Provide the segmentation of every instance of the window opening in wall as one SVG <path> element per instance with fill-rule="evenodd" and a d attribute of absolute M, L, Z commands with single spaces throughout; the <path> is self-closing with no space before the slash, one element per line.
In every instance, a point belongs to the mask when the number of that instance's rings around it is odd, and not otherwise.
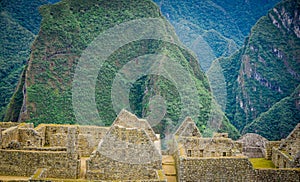
<path fill-rule="evenodd" d="M 211 153 L 212 157 L 215 157 L 215 152 L 213 150 Z"/>
<path fill-rule="evenodd" d="M 200 157 L 203 157 L 204 155 L 203 156 L 204 150 L 200 150 Z"/>
<path fill-rule="evenodd" d="M 226 155 L 226 152 L 223 152 L 223 157 L 227 156 Z"/>
<path fill-rule="evenodd" d="M 188 150 L 187 152 L 187 156 L 190 157 L 191 157 L 191 150 Z"/>
<path fill-rule="evenodd" d="M 283 161 L 283 168 L 286 168 L 286 161 Z"/>

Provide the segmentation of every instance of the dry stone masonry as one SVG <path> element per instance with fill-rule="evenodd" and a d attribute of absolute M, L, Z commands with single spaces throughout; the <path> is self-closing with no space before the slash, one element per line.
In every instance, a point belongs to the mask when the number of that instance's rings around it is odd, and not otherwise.
<path fill-rule="evenodd" d="M 242 153 L 247 156 L 251 158 L 262 158 L 267 155 L 266 149 L 267 151 L 267 146 L 268 140 L 265 138 L 257 134 L 253 133 L 247 133 L 238 140 L 237 142 L 241 143 L 243 147 Z"/>
<path fill-rule="evenodd" d="M 216 133 L 210 138 L 203 138 L 192 118 L 186 118 L 178 129 L 169 143 L 169 150 L 162 152 L 160 146 L 160 136 L 155 133 L 147 121 L 139 118 L 123 109 L 110 127 L 67 125 L 42 124 L 34 128 L 33 124 L 23 123 L 0 122 L 0 181 L 2 176 L 26 176 L 31 182 L 71 180 L 80 179 L 80 181 L 137 181 L 162 182 L 170 179 L 168 168 L 163 166 L 162 153 L 167 154 L 175 160 L 175 167 L 174 178 L 181 182 L 210 181 L 271 181 L 300 182 L 300 124 L 297 125 L 287 138 L 280 141 L 269 141 L 256 134 L 246 134 L 237 141 L 230 139 L 227 133 Z M 249 158 L 264 158 L 273 162 L 276 168 L 258 169 L 254 168 Z"/>
<path fill-rule="evenodd" d="M 279 147 L 277 148 L 273 148 L 272 151 L 273 155 L 272 156 L 272 160 L 273 160 L 276 167 L 283 168 L 300 168 L 300 122 L 289 135 L 286 139 L 282 140 Z"/>
<path fill-rule="evenodd" d="M 119 115 L 106 135 L 100 142 L 97 150 L 96 151 L 87 162 L 88 167 L 87 174 L 87 179 L 114 180 L 154 180 L 159 178 L 158 171 L 162 169 L 162 157 L 160 151 L 154 144 L 158 139 L 146 120 L 140 120 L 134 115 L 123 110 Z"/>
<path fill-rule="evenodd" d="M 258 135 L 254 134 L 249 134 L 236 141 L 231 140 L 226 133 L 215 133 L 212 138 L 203 138 L 200 133 L 196 134 L 196 126 L 189 117 L 182 124 L 176 132 L 174 136 L 173 141 L 170 146 L 175 158 L 177 171 L 177 181 L 183 182 L 196 181 L 251 181 L 300 181 L 300 168 L 292 168 L 299 166 L 285 164 L 284 168 L 276 169 L 254 169 L 248 157 L 258 157 L 273 158 L 277 155 L 277 151 L 283 150 L 283 147 L 287 147 L 291 153 L 290 159 L 295 155 L 294 159 L 298 160 L 297 155 L 300 151 L 299 140 L 300 142 L 299 131 L 299 124 L 286 140 L 283 140 L 280 149 L 276 148 L 279 142 L 270 142 Z M 188 130 L 190 134 L 186 134 L 185 129 L 190 126 Z M 275 163 L 279 160 L 274 160 Z"/>

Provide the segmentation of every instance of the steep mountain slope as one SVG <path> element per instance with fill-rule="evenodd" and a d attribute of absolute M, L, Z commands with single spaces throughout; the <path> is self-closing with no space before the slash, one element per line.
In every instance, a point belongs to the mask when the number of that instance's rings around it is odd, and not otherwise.
<path fill-rule="evenodd" d="M 197 60 L 189 51 L 179 46 L 178 40 L 172 28 L 163 17 L 155 4 L 147 0 L 122 1 L 118 0 L 109 1 L 85 0 L 80 1 L 64 0 L 56 4 L 43 6 L 39 9 L 43 17 L 40 31 L 33 45 L 28 66 L 25 74 L 23 91 L 17 90 L 15 97 L 19 98 L 19 93 L 24 93 L 24 98 L 20 115 L 12 110 L 8 110 L 6 118 L 20 118 L 17 120 L 32 122 L 36 124 L 43 123 L 77 123 L 76 116 L 72 102 L 73 97 L 84 97 L 85 92 L 79 92 L 74 96 L 72 85 L 76 76 L 75 72 L 83 54 L 99 36 L 106 35 L 104 32 L 122 23 L 142 18 L 159 18 L 165 25 L 156 27 L 165 37 L 169 38 L 169 42 L 149 39 L 132 41 L 127 43 L 114 51 L 103 64 L 96 80 L 95 91 L 95 102 L 98 110 L 96 114 L 99 118 L 90 120 L 86 118 L 85 124 L 110 125 L 116 116 L 116 111 L 113 105 L 113 87 L 116 76 L 121 73 L 121 84 L 130 84 L 129 96 L 130 106 L 134 113 L 145 118 L 150 115 L 156 105 L 151 99 L 156 96 L 164 98 L 165 108 L 163 120 L 154 128 L 163 135 L 169 132 L 170 127 L 175 126 L 182 119 L 181 114 L 188 115 L 196 110 L 197 114 L 193 118 L 202 131 L 207 128 L 207 123 L 217 123 L 217 130 L 229 132 L 231 136 L 236 138 L 239 134 L 220 110 L 216 109 L 216 105 L 212 100 L 206 76 L 200 70 Z M 152 74 L 142 76 L 132 82 L 125 80 L 127 76 L 135 71 L 128 71 L 122 72 L 129 65 L 133 63 L 137 66 L 143 62 L 143 55 L 164 54 L 176 61 L 174 66 L 179 65 L 191 76 L 196 90 L 196 97 L 192 98 L 196 103 L 196 108 L 185 108 L 184 103 L 191 98 L 184 98 L 184 93 L 190 93 L 192 89 L 188 86 L 180 89 L 181 85 L 177 85 L 163 76 Z M 110 46 L 110 41 L 117 40 L 123 41 L 126 32 L 120 32 L 105 42 Z M 179 71 L 174 79 L 186 79 Z M 86 113 L 94 112 L 85 104 L 81 109 L 86 109 Z M 160 63 L 155 70 L 166 70 Z M 92 71 L 85 67 L 81 69 L 87 73 Z M 117 102 L 121 102 L 127 99 L 121 97 Z M 143 35 L 152 34 L 144 30 Z M 11 103 L 12 109 L 16 106 Z M 111 45 L 118 43 L 114 41 Z M 96 55 L 101 54 L 100 50 Z M 20 84 L 19 88 L 23 88 Z"/>
<path fill-rule="evenodd" d="M 257 133 L 266 137 L 270 140 L 279 140 L 286 137 L 300 121 L 300 87 L 299 85 L 292 95 L 281 100 L 277 103 L 272 106 L 267 112 L 263 113 L 251 123 L 244 128 L 243 133 Z"/>
<path fill-rule="evenodd" d="M 0 3 L 0 22 L 1 26 L 0 35 L 0 66 L 1 64 L 0 73 L 0 120 L 2 121 L 9 102 L 13 94 L 20 76 L 25 64 L 29 57 L 31 44 L 39 30 L 42 18 L 38 11 L 38 7 L 42 5 L 55 2 L 55 0 L 50 1 L 44 0 L 17 0 L 13 1 L 7 0 L 2 0 Z"/>
<path fill-rule="evenodd" d="M 223 69 L 223 73 L 227 83 L 227 93 L 230 97 L 227 98 L 226 112 L 228 117 L 241 132 L 245 126 L 250 125 L 242 132 L 257 132 L 268 138 L 277 139 L 284 137 L 292 130 L 294 126 L 284 127 L 285 129 L 279 134 L 275 131 L 281 127 L 275 123 L 273 127 L 267 127 L 262 122 L 270 123 L 270 121 L 263 121 L 263 118 L 274 117 L 274 108 L 263 116 L 262 113 L 267 111 L 276 104 L 275 108 L 282 107 L 283 104 L 287 104 L 286 107 L 291 109 L 292 105 L 286 99 L 293 93 L 300 82 L 300 57 L 299 10 L 300 2 L 293 0 L 285 0 L 277 5 L 269 12 L 267 16 L 262 17 L 252 29 L 250 37 L 247 39 L 245 47 L 229 58 L 217 60 L 215 64 L 219 63 Z M 284 121 L 290 123 L 300 122 L 295 120 L 298 116 L 289 117 L 283 113 L 288 111 L 284 109 L 276 118 L 277 121 Z M 250 124 L 254 120 L 260 116 L 254 124 Z M 275 132 L 279 135 L 270 136 Z M 283 98 L 287 98 L 278 103 Z M 297 110 L 292 109 L 294 113 Z"/>
<path fill-rule="evenodd" d="M 2 120 L 8 103 L 13 94 L 19 78 L 22 71 L 27 60 L 29 56 L 31 43 L 34 39 L 36 33 L 37 34 L 39 29 L 41 18 L 38 12 L 38 6 L 49 3 L 45 0 L 17 0 L 13 1 L 7 0 L 2 0 L 0 3 L 0 22 L 1 26 L 0 33 L 0 97 L 0 120 Z"/>
<path fill-rule="evenodd" d="M 206 71 L 208 70 L 213 60 L 222 56 L 229 56 L 241 46 L 243 45 L 245 37 L 249 34 L 251 28 L 261 16 L 265 15 L 266 12 L 276 4 L 280 0 L 237 0 L 233 1 L 229 0 L 203 0 L 199 1 L 193 0 L 179 0 L 175 1 L 171 0 L 155 0 L 160 7 L 163 13 L 173 25 L 181 41 L 197 54 L 202 68 Z"/>

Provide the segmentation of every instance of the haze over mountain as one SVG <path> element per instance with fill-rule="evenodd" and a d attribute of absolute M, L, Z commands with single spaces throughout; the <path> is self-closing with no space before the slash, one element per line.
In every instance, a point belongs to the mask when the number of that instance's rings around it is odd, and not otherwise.
<path fill-rule="evenodd" d="M 122 23 L 142 18 L 159 18 L 164 24 L 155 28 L 163 35 L 169 38 L 169 42 L 149 39 L 133 41 L 114 51 L 104 63 L 99 72 L 96 84 L 95 99 L 98 112 L 93 114 L 99 115 L 99 120 L 87 120 L 85 124 L 110 125 L 116 116 L 116 112 L 112 101 L 113 97 L 112 93 L 115 79 L 123 68 L 131 64 L 133 59 L 136 65 L 143 63 L 143 55 L 162 54 L 166 55 L 175 62 L 172 67 L 178 65 L 184 67 L 184 71 L 189 74 L 194 85 L 188 86 L 179 85 L 172 82 L 187 78 L 178 71 L 178 77 L 173 76 L 171 80 L 159 75 L 151 74 L 142 76 L 131 83 L 125 79 L 130 72 L 122 72 L 121 84 L 132 84 L 129 94 L 130 109 L 140 117 L 146 118 L 153 112 L 153 106 L 157 106 L 154 98 L 163 98 L 165 112 L 161 122 L 155 126 L 155 130 L 164 136 L 169 132 L 170 128 L 174 128 L 178 123 L 183 121 L 182 115 L 187 116 L 197 112 L 192 117 L 201 131 L 205 130 L 208 135 L 215 129 L 209 128 L 208 123 L 212 123 L 218 131 L 229 132 L 231 137 L 235 138 L 239 136 L 238 131 L 232 126 L 213 100 L 206 76 L 200 69 L 197 59 L 187 50 L 181 47 L 173 29 L 161 14 L 158 7 L 151 1 L 140 0 L 130 1 L 100 1 L 95 0 L 79 1 L 64 0 L 53 5 L 45 5 L 39 8 L 43 17 L 40 31 L 33 44 L 28 65 L 25 70 L 21 83 L 16 92 L 17 98 L 24 93 L 22 102 L 18 102 L 13 98 L 6 114 L 7 120 L 29 121 L 35 124 L 44 123 L 77 123 L 73 104 L 72 85 L 74 80 L 76 68 L 82 55 L 99 35 L 113 27 Z M 167 70 L 163 65 L 168 63 L 161 62 L 155 70 Z M 190 103 L 191 98 L 185 96 L 188 92 L 195 95 Z M 120 32 L 115 39 L 123 40 Z M 127 98 L 121 98 L 117 101 L 121 103 Z M 21 112 L 16 112 L 15 108 L 21 107 Z M 86 109 L 86 114 L 94 111 Z M 144 30 L 146 34 L 152 33 Z M 193 108 L 187 106 L 193 104 Z M 83 92 L 78 94 L 86 94 Z"/>
<path fill-rule="evenodd" d="M 228 98 L 227 96 L 226 114 L 230 120 L 242 133 L 253 132 L 260 134 L 265 137 L 272 140 L 277 140 L 286 137 L 299 121 L 299 89 L 296 89 L 300 83 L 300 34 L 299 27 L 300 25 L 299 16 L 300 1 L 290 0 L 285 0 L 278 4 L 265 16 L 260 19 L 252 29 L 249 37 L 246 41 L 244 47 L 229 58 L 222 58 L 215 61 L 213 65 L 221 65 L 226 82 Z"/>
<path fill-rule="evenodd" d="M 251 28 L 261 16 L 265 15 L 267 11 L 273 7 L 280 0 L 237 0 L 233 1 L 229 0 L 203 0 L 199 1 L 195 0 L 154 0 L 160 6 L 161 10 L 174 27 L 181 41 L 188 47 L 195 52 L 198 57 L 200 64 L 204 71 L 207 71 L 210 67 L 212 61 L 217 58 L 229 56 L 242 46 L 245 38 L 249 35 Z"/>
<path fill-rule="evenodd" d="M 163 23 L 163 29 L 157 28 L 161 35 L 170 38 L 167 42 L 155 40 L 143 40 L 133 41 L 116 50 L 105 62 L 98 75 L 95 87 L 95 97 L 97 112 L 89 110 L 90 106 L 82 107 L 88 112 L 99 116 L 99 120 L 89 120 L 86 124 L 110 125 L 116 115 L 116 110 L 113 100 L 116 94 L 121 106 L 130 110 L 138 116 L 149 119 L 155 114 L 154 105 L 162 111 L 156 115 L 163 115 L 162 121 L 154 128 L 163 135 L 170 134 L 170 128 L 174 128 L 182 118 L 181 114 L 188 115 L 195 111 L 199 114 L 193 118 L 199 129 L 206 135 L 210 135 L 214 131 L 229 132 L 231 137 L 236 138 L 242 133 L 255 132 L 271 140 L 283 139 L 295 126 L 299 121 L 300 46 L 299 15 L 299 0 L 285 0 L 273 7 L 279 0 L 251 0 L 223 1 L 219 0 L 187 1 L 156 1 L 158 8 L 151 0 L 115 1 L 78 1 L 64 0 L 54 5 L 41 5 L 58 2 L 57 0 L 46 1 L 40 0 L 29 1 L 25 0 L 11 1 L 2 0 L 0 8 L 1 12 L 0 16 L 2 27 L 1 31 L 0 54 L 0 116 L 5 121 L 24 121 L 38 123 L 77 123 L 72 101 L 72 86 L 79 61 L 87 49 L 99 35 L 122 23 L 143 18 L 159 18 Z M 143 60 L 154 54 L 167 54 L 169 59 L 176 60 L 175 68 L 177 64 L 183 66 L 186 72 L 192 75 L 193 84 L 181 90 L 174 81 L 179 81 L 185 77 L 179 72 L 173 80 L 156 74 L 143 75 L 135 80 L 120 79 L 118 83 L 126 88 L 130 85 L 127 98 L 118 92 L 113 95 L 115 78 L 127 78 L 135 71 L 129 71 L 133 63 L 143 65 Z M 198 98 L 193 101 L 182 96 L 193 91 Z M 196 53 L 197 57 L 181 45 L 180 41 Z M 166 71 L 161 63 L 155 71 Z M 123 40 L 121 32 L 113 38 Z M 187 107 L 189 103 L 197 101 L 193 108 Z M 166 19 L 170 21 L 173 27 L 167 23 Z M 42 20 L 37 8 L 43 16 Z M 196 91 L 192 89 L 194 82 Z M 129 105 L 124 104 L 128 99 Z M 151 34 L 145 30 L 144 34 Z"/>

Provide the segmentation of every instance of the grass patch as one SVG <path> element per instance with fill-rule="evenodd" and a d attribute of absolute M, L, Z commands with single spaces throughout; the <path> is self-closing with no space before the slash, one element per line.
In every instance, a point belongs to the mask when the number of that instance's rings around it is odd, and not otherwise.
<path fill-rule="evenodd" d="M 275 168 L 275 166 L 271 160 L 267 160 L 264 158 L 251 158 L 249 159 L 255 169 L 266 168 Z"/>

